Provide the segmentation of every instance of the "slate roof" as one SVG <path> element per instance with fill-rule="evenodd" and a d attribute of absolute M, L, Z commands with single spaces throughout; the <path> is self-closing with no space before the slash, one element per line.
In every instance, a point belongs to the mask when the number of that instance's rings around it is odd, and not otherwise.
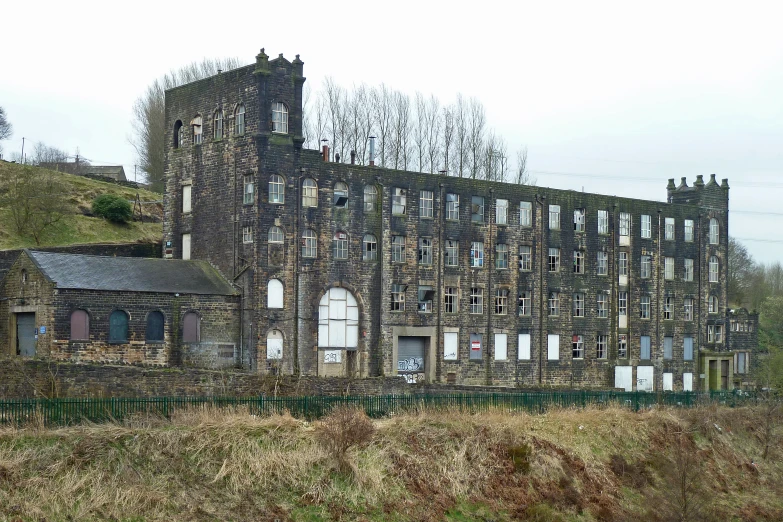
<path fill-rule="evenodd" d="M 89 255 L 55 253 L 25 250 L 27 254 L 48 280 L 56 284 L 57 288 L 114 291 L 125 291 L 214 295 L 234 295 L 238 293 L 207 261 L 97 256 Z"/>

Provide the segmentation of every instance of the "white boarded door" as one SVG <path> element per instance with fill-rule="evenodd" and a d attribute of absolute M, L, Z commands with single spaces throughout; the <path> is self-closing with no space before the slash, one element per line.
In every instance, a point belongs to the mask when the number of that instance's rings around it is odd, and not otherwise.
<path fill-rule="evenodd" d="M 633 381 L 632 376 L 633 366 L 615 366 L 615 388 L 621 388 L 627 392 L 633 391 Z"/>

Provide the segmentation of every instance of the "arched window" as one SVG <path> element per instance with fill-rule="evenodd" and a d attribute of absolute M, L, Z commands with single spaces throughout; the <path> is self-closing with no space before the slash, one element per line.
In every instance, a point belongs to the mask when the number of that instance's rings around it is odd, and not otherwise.
<path fill-rule="evenodd" d="M 711 217 L 709 224 L 709 243 L 716 245 L 719 243 L 719 224 L 717 219 Z"/>
<path fill-rule="evenodd" d="M 333 199 L 335 207 L 340 208 L 344 208 L 347 206 L 348 198 L 348 187 L 345 183 L 341 182 L 337 182 L 334 186 L 334 195 Z"/>
<path fill-rule="evenodd" d="M 281 133 L 288 134 L 288 109 L 285 104 L 278 102 L 272 103 L 272 119 L 273 127 L 272 131 L 276 133 Z"/>
<path fill-rule="evenodd" d="M 173 138 L 173 146 L 175 149 L 182 146 L 183 134 L 183 125 L 181 120 L 177 120 L 174 125 Z"/>
<path fill-rule="evenodd" d="M 713 295 L 712 294 L 709 298 L 708 305 L 708 313 L 718 313 L 719 311 L 719 304 L 718 297 Z"/>
<path fill-rule="evenodd" d="M 72 312 L 70 318 L 70 340 L 74 341 L 77 340 L 89 340 L 89 314 L 84 310 L 79 309 Z"/>
<path fill-rule="evenodd" d="M 307 229 L 303 232 L 302 239 L 302 258 L 317 258 L 317 240 L 315 232 L 311 229 Z"/>
<path fill-rule="evenodd" d="M 280 227 L 276 226 L 271 226 L 268 232 L 268 243 L 277 243 L 282 244 L 284 241 L 284 236 L 283 231 Z"/>
<path fill-rule="evenodd" d="M 147 342 L 164 342 L 164 317 L 161 311 L 152 311 L 147 316 L 147 320 L 145 338 Z"/>
<path fill-rule="evenodd" d="M 110 328 L 109 333 L 109 342 L 119 343 L 120 342 L 128 342 L 128 314 L 121 310 L 116 310 L 111 313 L 109 323 Z"/>
<path fill-rule="evenodd" d="M 234 120 L 234 136 L 240 136 L 244 135 L 245 131 L 245 109 L 243 104 L 239 104 L 235 109 Z"/>
<path fill-rule="evenodd" d="M 200 317 L 194 312 L 187 312 L 183 318 L 183 330 L 182 341 L 188 343 L 195 343 L 200 342 Z"/>
<path fill-rule="evenodd" d="M 214 114 L 214 118 L 213 137 L 216 141 L 223 138 L 223 113 L 222 109 L 217 109 Z"/>
<path fill-rule="evenodd" d="M 284 306 L 284 288 L 282 282 L 277 279 L 269 279 L 268 285 L 267 308 L 278 308 L 282 309 Z"/>
<path fill-rule="evenodd" d="M 717 256 L 711 256 L 709 262 L 709 282 L 718 282 L 719 278 L 719 262 Z"/>
<path fill-rule="evenodd" d="M 269 203 L 280 204 L 284 204 L 285 190 L 285 183 L 282 176 L 272 174 L 269 179 L 269 192 L 268 197 Z"/>
<path fill-rule="evenodd" d="M 375 211 L 376 207 L 377 195 L 377 188 L 373 185 L 368 185 L 364 187 L 364 212 L 371 212 Z"/>
<path fill-rule="evenodd" d="M 362 252 L 362 257 L 363 261 L 373 261 L 377 260 L 377 241 L 375 236 L 371 234 L 366 234 L 363 239 Z"/>
<path fill-rule="evenodd" d="M 278 330 L 271 330 L 267 336 L 267 359 L 272 360 L 278 360 L 282 359 L 283 343 L 283 334 Z"/>
<path fill-rule="evenodd" d="M 317 194 L 318 190 L 316 182 L 311 178 L 305 178 L 302 183 L 302 207 L 318 207 Z"/>
<path fill-rule="evenodd" d="M 202 118 L 200 114 L 197 114 L 191 122 L 192 129 L 193 145 L 200 145 L 202 142 Z"/>
<path fill-rule="evenodd" d="M 348 259 L 348 234 L 343 231 L 337 231 L 333 237 L 332 250 L 332 254 L 334 259 Z"/>
<path fill-rule="evenodd" d="M 351 292 L 344 288 L 331 288 L 321 299 L 319 305 L 318 340 L 318 347 L 356 349 L 358 345 L 358 304 Z"/>

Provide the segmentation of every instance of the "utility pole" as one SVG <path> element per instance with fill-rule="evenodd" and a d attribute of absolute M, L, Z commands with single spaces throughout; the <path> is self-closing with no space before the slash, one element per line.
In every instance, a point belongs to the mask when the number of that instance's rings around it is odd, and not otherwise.
<path fill-rule="evenodd" d="M 137 182 L 137 166 L 138 165 L 134 164 L 134 182 Z"/>
<path fill-rule="evenodd" d="M 25 163 L 24 148 L 25 143 L 25 139 L 24 137 L 22 138 L 23 142 L 22 144 L 21 159 L 23 164 Z"/>

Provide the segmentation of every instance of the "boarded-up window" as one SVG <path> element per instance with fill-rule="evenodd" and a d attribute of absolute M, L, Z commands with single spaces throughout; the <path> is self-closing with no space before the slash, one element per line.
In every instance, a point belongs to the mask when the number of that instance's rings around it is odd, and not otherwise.
<path fill-rule="evenodd" d="M 559 360 L 559 334 L 548 334 L 547 343 L 548 360 Z"/>
<path fill-rule="evenodd" d="M 673 391 L 673 374 L 671 373 L 665 372 L 667 373 L 663 373 L 663 391 Z"/>
<path fill-rule="evenodd" d="M 282 359 L 283 343 L 283 338 L 282 333 L 278 330 L 272 330 L 267 337 L 267 359 L 274 360 L 278 360 Z"/>
<path fill-rule="evenodd" d="M 188 343 L 195 343 L 200 342 L 200 317 L 194 312 L 187 312 L 183 318 L 183 330 L 182 341 Z"/>
<path fill-rule="evenodd" d="M 318 342 L 318 347 L 335 348 L 346 348 L 354 351 L 358 346 L 358 304 L 354 296 L 344 288 L 331 288 L 322 298 L 319 303 Z"/>
<path fill-rule="evenodd" d="M 645 360 L 649 360 L 651 357 L 651 351 L 650 336 L 641 336 L 640 341 L 640 359 Z"/>
<path fill-rule="evenodd" d="M 444 335 L 444 360 L 458 360 L 458 332 L 445 332 Z"/>
<path fill-rule="evenodd" d="M 495 334 L 494 340 L 495 344 L 495 360 L 507 360 L 507 334 Z"/>
<path fill-rule="evenodd" d="M 523 333 L 518 335 L 518 341 L 519 344 L 518 349 L 518 360 L 529 360 L 531 357 L 530 348 L 531 350 L 531 337 L 529 333 Z"/>
<path fill-rule="evenodd" d="M 687 373 L 683 373 L 683 391 L 693 391 L 693 374 L 689 372 Z"/>
<path fill-rule="evenodd" d="M 164 339 L 164 315 L 159 311 L 152 311 L 147 315 L 146 336 L 146 342 L 162 342 Z"/>
<path fill-rule="evenodd" d="M 483 351 L 482 340 L 482 334 L 478 334 L 470 333 L 470 352 L 469 360 L 481 360 Z"/>
<path fill-rule="evenodd" d="M 633 391 L 633 387 L 632 376 L 633 367 L 629 366 L 615 366 L 615 388 L 620 388 L 627 392 Z"/>
<path fill-rule="evenodd" d="M 668 336 L 664 338 L 664 359 L 671 360 L 673 356 L 673 338 Z"/>
<path fill-rule="evenodd" d="M 192 208 L 191 203 L 192 185 L 183 185 L 183 192 L 182 209 L 183 213 L 190 213 Z"/>
<path fill-rule="evenodd" d="M 284 308 L 284 291 L 283 284 L 278 279 L 271 279 L 268 283 L 268 297 L 267 308 Z"/>
<path fill-rule="evenodd" d="M 683 359 L 687 361 L 693 360 L 693 337 L 687 336 L 683 340 Z"/>
<path fill-rule="evenodd" d="M 128 338 L 128 317 L 127 313 L 121 310 L 114 310 L 110 316 L 110 321 L 109 342 L 127 342 Z"/>
<path fill-rule="evenodd" d="M 191 257 L 191 234 L 187 233 L 181 235 L 182 243 L 182 260 L 189 260 Z"/>
<path fill-rule="evenodd" d="M 71 313 L 70 320 L 70 340 L 89 340 L 89 314 L 84 310 L 75 310 Z"/>
<path fill-rule="evenodd" d="M 637 391 L 654 392 L 654 368 L 651 366 L 637 366 Z"/>

